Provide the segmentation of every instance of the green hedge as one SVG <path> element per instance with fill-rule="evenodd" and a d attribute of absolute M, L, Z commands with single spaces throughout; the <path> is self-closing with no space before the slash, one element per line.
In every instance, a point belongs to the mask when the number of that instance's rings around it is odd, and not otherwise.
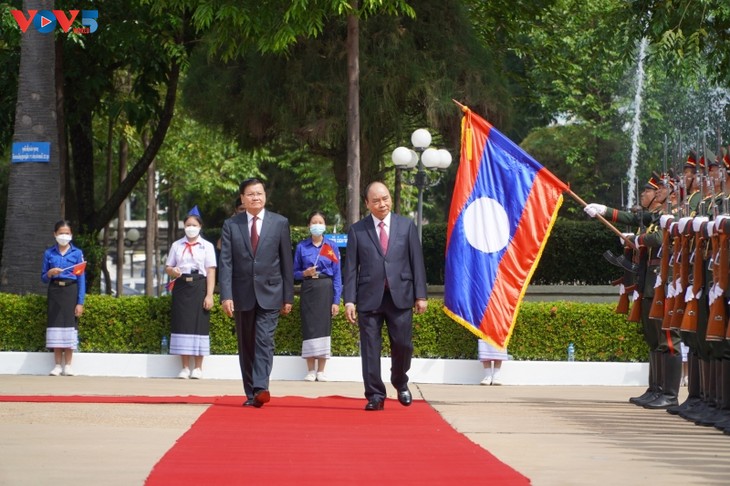
<path fill-rule="evenodd" d="M 648 351 L 641 337 L 639 325 L 626 322 L 625 316 L 614 314 L 614 304 L 590 304 L 566 302 L 546 303 L 524 302 L 522 306 L 508 352 L 517 360 L 565 360 L 568 342 L 575 342 L 577 361 L 645 361 Z M 153 297 L 139 296 L 118 298 L 102 295 L 88 295 L 84 313 L 79 323 L 80 351 L 108 353 L 159 353 L 161 336 L 169 334 L 170 297 Z M 430 299 L 427 313 L 414 317 L 414 357 L 477 359 L 476 336 L 446 316 L 442 310 L 443 302 L 439 299 Z M 45 351 L 46 296 L 30 295 L 0 294 L 0 351 Z M 227 318 L 217 303 L 211 314 L 211 353 L 216 354 L 235 354 L 237 350 L 233 319 Z M 276 335 L 276 355 L 299 355 L 301 350 L 298 297 L 292 313 L 281 317 Z M 332 336 L 332 351 L 335 356 L 354 356 L 359 354 L 357 327 L 346 322 L 343 311 L 334 320 Z M 384 331 L 384 356 L 389 353 L 387 336 Z"/>

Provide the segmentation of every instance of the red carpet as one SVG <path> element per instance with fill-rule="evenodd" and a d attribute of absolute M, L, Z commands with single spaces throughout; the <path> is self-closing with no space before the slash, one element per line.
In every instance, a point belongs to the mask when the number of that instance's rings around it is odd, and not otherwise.
<path fill-rule="evenodd" d="M 147 480 L 148 485 L 193 484 L 333 485 L 494 485 L 527 485 L 530 481 L 454 430 L 425 401 L 417 400 L 407 409 L 390 399 L 383 412 L 364 412 L 362 399 L 327 397 L 312 399 L 297 397 L 273 397 L 272 402 L 261 409 L 241 408 L 243 397 L 222 397 L 204 413 L 155 466 Z"/>
<path fill-rule="evenodd" d="M 425 401 L 417 400 L 407 409 L 393 400 L 387 400 L 385 411 L 368 413 L 363 410 L 364 400 L 339 397 L 306 398 L 298 397 L 273 397 L 272 402 L 261 409 L 242 408 L 243 397 L 163 396 L 103 396 L 0 395 L 0 402 L 189 404 L 212 404 L 154 467 L 147 480 L 148 485 L 191 484 L 231 485 L 235 484 L 296 485 L 439 485 L 528 485 L 529 480 L 453 429 Z"/>

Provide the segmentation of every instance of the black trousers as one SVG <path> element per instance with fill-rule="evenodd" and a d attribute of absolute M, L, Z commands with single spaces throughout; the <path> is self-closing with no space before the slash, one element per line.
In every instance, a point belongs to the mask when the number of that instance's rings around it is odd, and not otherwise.
<path fill-rule="evenodd" d="M 381 373 L 382 331 L 383 322 L 386 324 L 391 348 L 391 384 L 398 390 L 405 388 L 408 382 L 407 372 L 410 368 L 413 351 L 412 334 L 412 324 L 413 308 L 399 309 L 394 305 L 390 292 L 386 290 L 380 307 L 374 311 L 358 312 L 363 379 L 365 387 L 365 397 L 369 400 L 377 399 L 382 400 L 387 396 Z"/>

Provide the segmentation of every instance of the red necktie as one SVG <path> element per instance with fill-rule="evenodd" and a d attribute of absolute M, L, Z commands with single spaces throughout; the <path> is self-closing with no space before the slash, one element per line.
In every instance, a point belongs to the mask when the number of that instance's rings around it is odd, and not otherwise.
<path fill-rule="evenodd" d="M 380 231 L 379 240 L 380 238 L 380 243 L 383 254 L 384 256 L 387 252 L 388 244 L 388 237 L 387 233 L 385 229 L 385 224 L 382 220 L 379 224 Z"/>
<path fill-rule="evenodd" d="M 257 216 L 254 216 L 252 222 L 251 233 L 250 238 L 251 236 L 251 243 L 254 255 L 256 253 L 259 237 L 256 224 L 257 220 Z"/>
<path fill-rule="evenodd" d="M 192 258 L 193 254 L 192 247 L 198 243 L 192 244 L 188 242 L 185 242 L 185 247 L 182 253 L 184 257 L 184 255 L 186 251 L 189 251 Z"/>

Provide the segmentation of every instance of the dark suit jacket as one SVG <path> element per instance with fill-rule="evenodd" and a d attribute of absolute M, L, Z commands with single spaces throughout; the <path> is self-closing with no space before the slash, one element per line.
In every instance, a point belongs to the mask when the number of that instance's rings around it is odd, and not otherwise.
<path fill-rule="evenodd" d="M 293 283 L 293 259 L 289 223 L 284 216 L 265 210 L 255 259 L 251 245 L 246 211 L 226 220 L 223 225 L 221 239 L 221 252 L 219 268 L 220 300 L 233 299 L 235 311 L 249 311 L 255 308 L 256 304 L 265 309 L 279 309 L 286 303 L 293 303 L 294 298 Z"/>
<path fill-rule="evenodd" d="M 394 305 L 401 310 L 413 307 L 416 298 L 427 298 L 426 276 L 421 244 L 419 240 L 416 227 L 410 219 L 392 213 L 387 255 L 383 255 L 372 216 L 369 215 L 351 226 L 348 233 L 347 251 L 344 264 L 344 303 L 356 303 L 358 311 L 374 311 L 380 306 L 384 293 L 386 277 Z"/>

